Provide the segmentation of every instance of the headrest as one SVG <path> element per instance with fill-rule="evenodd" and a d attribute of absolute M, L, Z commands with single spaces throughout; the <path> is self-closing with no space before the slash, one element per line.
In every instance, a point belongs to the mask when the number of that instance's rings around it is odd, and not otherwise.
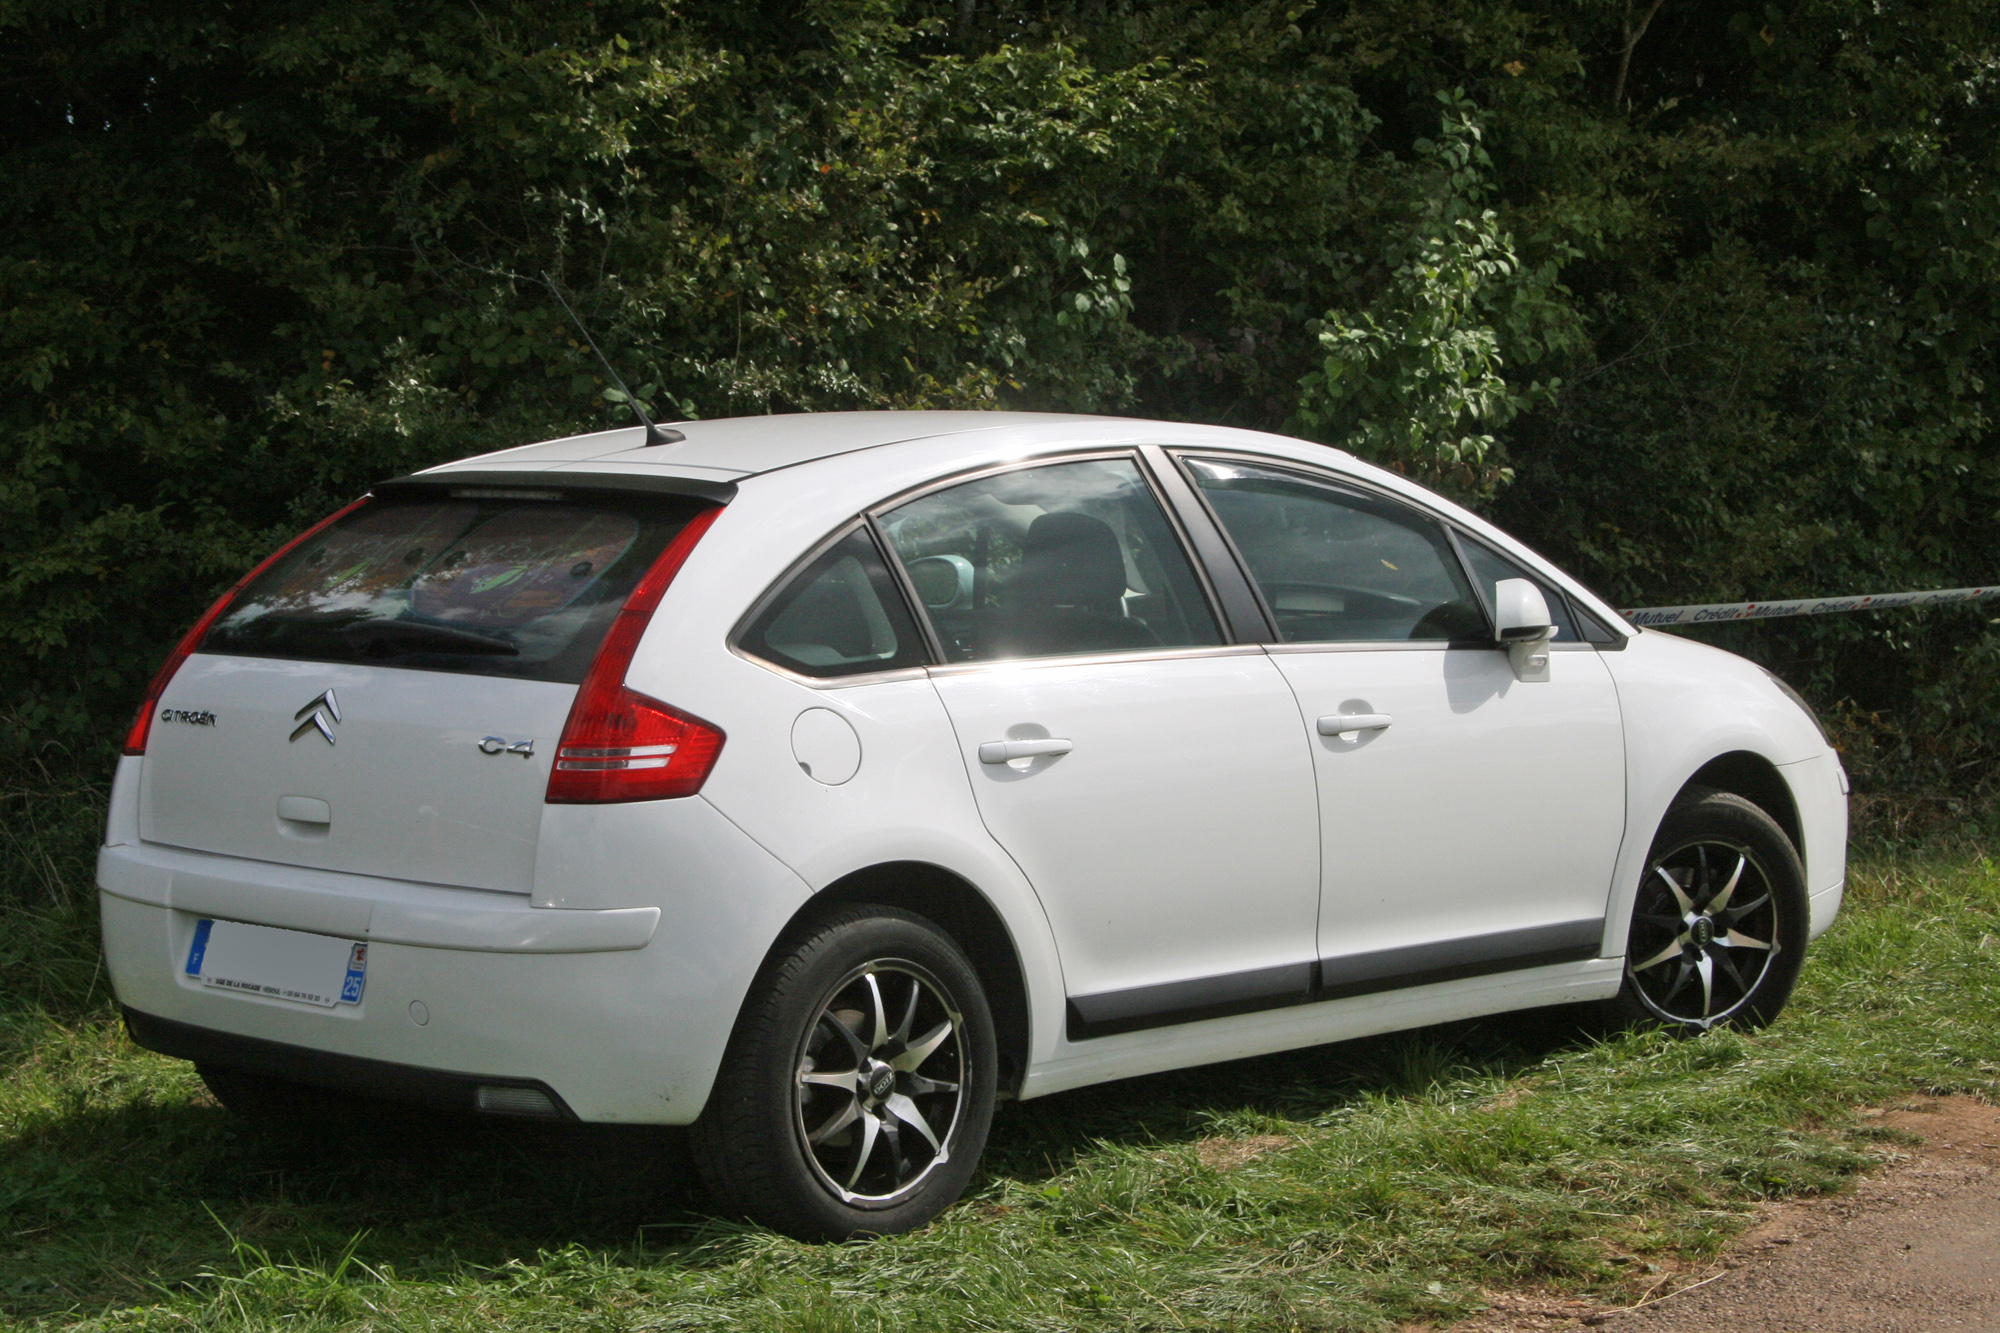
<path fill-rule="evenodd" d="M 1107 523 L 1093 516 L 1072 512 L 1045 513 L 1033 520 L 1023 540 L 1023 559 L 1009 586 L 1015 606 L 1066 607 L 1102 612 L 1116 612 L 1127 586 L 1124 563 L 1116 535 Z"/>

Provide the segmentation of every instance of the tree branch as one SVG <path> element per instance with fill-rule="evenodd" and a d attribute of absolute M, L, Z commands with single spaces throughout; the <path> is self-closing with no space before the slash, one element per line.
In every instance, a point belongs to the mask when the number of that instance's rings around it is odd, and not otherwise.
<path fill-rule="evenodd" d="M 1651 6 L 1635 27 L 1632 21 L 1632 0 L 1626 0 L 1623 19 L 1624 41 L 1611 100 L 1612 107 L 1615 111 L 1623 101 L 1632 53 L 1660 8 L 1664 0 L 1652 0 Z"/>

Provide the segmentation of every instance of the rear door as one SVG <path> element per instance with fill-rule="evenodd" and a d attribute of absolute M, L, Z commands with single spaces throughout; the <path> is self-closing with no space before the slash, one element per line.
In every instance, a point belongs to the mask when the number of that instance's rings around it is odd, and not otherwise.
<path fill-rule="evenodd" d="M 244 590 L 174 677 L 155 716 L 141 783 L 141 833 L 148 841 L 213 853 L 419 882 L 528 893 L 550 761 L 581 678 L 627 592 L 696 508 L 679 497 L 593 497 L 556 490 L 439 489 L 375 499 L 288 554 Z"/>
<path fill-rule="evenodd" d="M 1284 680 L 1258 648 L 1226 646 L 1199 582 L 1135 459 L 1123 456 L 1015 469 L 930 493 L 879 517 L 933 623 L 946 663 L 932 673 L 954 727 L 984 822 L 1040 894 L 1058 943 L 1071 1003 L 1071 1035 L 1086 1036 L 1305 999 L 1311 983 L 1319 858 L 1311 763 Z"/>

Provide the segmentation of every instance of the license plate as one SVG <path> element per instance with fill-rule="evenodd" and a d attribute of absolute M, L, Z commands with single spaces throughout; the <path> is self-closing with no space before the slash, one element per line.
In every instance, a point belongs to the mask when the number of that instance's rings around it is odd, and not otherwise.
<path fill-rule="evenodd" d="M 367 944 L 297 931 L 203 918 L 198 921 L 184 971 L 207 987 L 288 1000 L 327 1008 L 360 1002 L 365 984 Z"/>

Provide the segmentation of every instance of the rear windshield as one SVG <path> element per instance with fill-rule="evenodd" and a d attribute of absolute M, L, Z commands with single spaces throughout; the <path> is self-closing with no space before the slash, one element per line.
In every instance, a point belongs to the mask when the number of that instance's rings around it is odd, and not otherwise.
<path fill-rule="evenodd" d="M 563 498 L 455 492 L 448 496 L 377 498 L 311 540 L 259 575 L 212 628 L 198 652 L 351 663 L 578 683 L 629 590 L 700 506 L 696 501 L 662 497 Z"/>

